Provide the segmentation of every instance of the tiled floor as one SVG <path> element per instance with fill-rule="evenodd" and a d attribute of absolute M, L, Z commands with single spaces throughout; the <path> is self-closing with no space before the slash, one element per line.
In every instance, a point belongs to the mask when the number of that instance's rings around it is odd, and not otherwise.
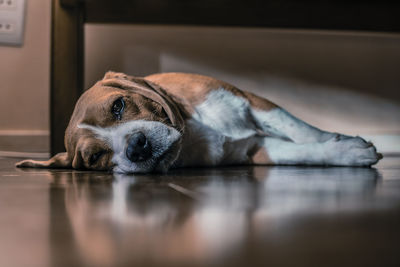
<path fill-rule="evenodd" d="M 0 159 L 0 266 L 10 267 L 17 266 L 188 266 L 392 266 L 400 266 L 400 157 L 387 157 L 375 168 L 261 167 L 239 167 L 212 169 L 189 169 L 177 170 L 165 175 L 141 175 L 127 176 L 85 171 L 14 169 L 14 159 Z"/>

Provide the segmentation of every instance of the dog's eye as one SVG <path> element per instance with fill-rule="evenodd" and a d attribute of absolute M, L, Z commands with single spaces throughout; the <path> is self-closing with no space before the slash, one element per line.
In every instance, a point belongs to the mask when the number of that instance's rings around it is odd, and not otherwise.
<path fill-rule="evenodd" d="M 105 152 L 104 151 L 100 151 L 98 152 L 97 152 L 91 155 L 89 159 L 89 165 L 94 165 L 101 157 Z"/>
<path fill-rule="evenodd" d="M 113 103 L 111 110 L 112 114 L 116 117 L 116 119 L 120 120 L 125 107 L 125 103 L 123 99 L 124 98 L 120 98 L 116 100 Z"/>

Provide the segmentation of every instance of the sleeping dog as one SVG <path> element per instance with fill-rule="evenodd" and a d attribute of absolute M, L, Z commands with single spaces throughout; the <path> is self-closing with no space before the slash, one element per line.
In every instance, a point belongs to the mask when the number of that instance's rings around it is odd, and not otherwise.
<path fill-rule="evenodd" d="M 195 74 L 175 73 L 154 74 L 143 78 L 129 76 L 123 73 L 109 72 L 103 78 L 81 96 L 77 102 L 65 134 L 65 142 L 66 152 L 58 154 L 46 161 L 26 160 L 17 163 L 17 167 L 87 169 L 92 170 L 106 170 L 123 173 L 165 172 L 172 168 L 194 166 L 214 166 L 240 164 L 361 166 L 370 166 L 378 162 L 382 157 L 373 144 L 358 137 L 323 131 L 300 120 L 273 103 L 249 92 L 243 91 L 225 82 L 209 77 Z"/>

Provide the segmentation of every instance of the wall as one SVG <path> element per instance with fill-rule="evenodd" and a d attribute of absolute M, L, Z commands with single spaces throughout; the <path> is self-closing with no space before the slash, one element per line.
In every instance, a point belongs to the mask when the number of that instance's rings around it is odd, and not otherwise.
<path fill-rule="evenodd" d="M 49 87 L 50 45 L 50 17 L 51 9 L 50 0 L 29 0 L 27 3 L 24 43 L 21 47 L 4 46 L 0 46 L 0 150 L 19 150 L 21 146 L 30 151 L 41 152 L 48 151 L 49 119 Z"/>
<path fill-rule="evenodd" d="M 400 35 L 347 32 L 309 31 L 290 30 L 157 26 L 108 25 L 90 24 L 85 27 L 86 66 L 85 71 L 86 85 L 87 89 L 108 70 L 120 71 L 139 76 L 159 72 L 175 71 L 200 73 L 213 76 L 236 85 L 240 88 L 258 93 L 270 99 L 306 121 L 323 129 L 355 135 L 361 135 L 378 143 L 379 148 L 387 152 L 400 151 Z"/>
<path fill-rule="evenodd" d="M 400 133 L 400 74 L 400 35 L 367 34 L 335 32 L 301 31 L 254 29 L 160 26 L 104 25 L 90 24 L 85 27 L 86 34 L 85 41 L 86 52 L 85 83 L 87 88 L 109 69 L 140 75 L 157 72 L 172 71 L 196 72 L 214 76 L 232 83 L 244 89 L 256 92 L 269 98 L 303 119 L 324 129 L 371 136 L 388 136 L 394 140 L 388 147 L 399 146 L 397 137 Z M 0 150 L 14 150 L 18 146 L 33 152 L 48 152 L 49 116 L 50 10 L 50 0 L 29 0 L 27 4 L 24 45 L 20 47 L 0 46 Z"/>

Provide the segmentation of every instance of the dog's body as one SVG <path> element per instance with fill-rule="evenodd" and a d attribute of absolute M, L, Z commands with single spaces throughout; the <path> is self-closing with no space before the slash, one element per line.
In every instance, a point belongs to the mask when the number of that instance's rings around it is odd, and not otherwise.
<path fill-rule="evenodd" d="M 323 131 L 309 125 L 291 115 L 283 109 L 265 99 L 213 78 L 195 74 L 169 73 L 151 75 L 144 78 L 137 78 L 120 73 L 108 72 L 104 78 L 81 96 L 77 103 L 65 136 L 66 153 L 61 153 L 47 161 L 26 160 L 19 163 L 18 167 L 40 167 L 109 170 L 128 173 L 159 171 L 166 171 L 172 167 L 234 165 L 235 164 L 258 164 L 368 166 L 374 164 L 382 157 L 371 143 L 365 141 L 359 137 L 353 137 Z"/>

